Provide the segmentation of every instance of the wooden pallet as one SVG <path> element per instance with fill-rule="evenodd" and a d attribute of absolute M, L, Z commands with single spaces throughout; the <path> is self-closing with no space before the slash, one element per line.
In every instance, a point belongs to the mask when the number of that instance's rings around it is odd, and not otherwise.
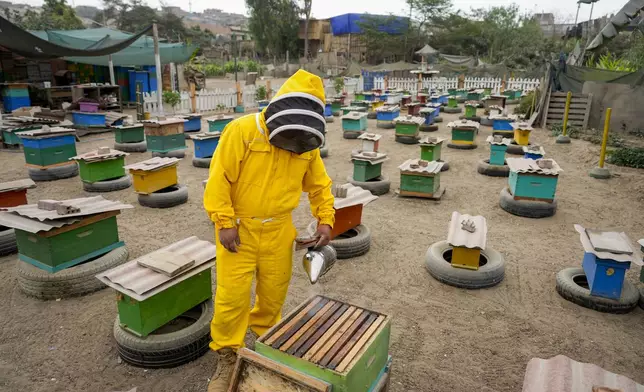
<path fill-rule="evenodd" d="M 568 121 L 569 126 L 578 127 L 583 129 L 587 129 L 592 101 L 592 94 L 573 94 L 570 107 Z M 545 110 L 545 118 L 546 126 L 550 127 L 554 125 L 562 124 L 565 111 L 565 107 L 567 98 L 567 93 L 563 92 L 551 92 Z"/>

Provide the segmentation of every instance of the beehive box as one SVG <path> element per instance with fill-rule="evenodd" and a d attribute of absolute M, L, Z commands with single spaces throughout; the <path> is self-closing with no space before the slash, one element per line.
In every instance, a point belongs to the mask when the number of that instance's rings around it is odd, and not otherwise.
<path fill-rule="evenodd" d="M 364 92 L 364 98 L 362 98 L 366 101 L 374 101 L 375 99 L 375 93 L 372 91 L 368 91 L 370 92 Z"/>
<path fill-rule="evenodd" d="M 361 152 L 352 154 L 352 161 L 354 165 L 353 179 L 357 181 L 364 182 L 377 178 L 381 175 L 382 163 L 388 159 L 386 154 L 374 152 Z"/>
<path fill-rule="evenodd" d="M 514 131 L 514 138 L 517 145 L 527 146 L 529 143 L 530 132 L 534 129 L 526 123 L 511 123 Z"/>
<path fill-rule="evenodd" d="M 362 107 L 366 109 L 367 109 L 370 107 L 371 103 L 370 101 L 361 100 L 357 100 L 357 99 L 350 102 L 351 105 L 350 106 L 358 107 Z"/>
<path fill-rule="evenodd" d="M 189 114 L 187 115 L 178 116 L 178 118 L 184 119 L 186 121 L 184 124 L 184 132 L 199 132 L 201 129 L 201 124 L 202 114 Z"/>
<path fill-rule="evenodd" d="M 150 135 L 146 136 L 147 149 L 151 151 L 158 152 L 167 152 L 186 148 L 185 137 L 183 133 L 177 134 L 160 136 L 156 136 Z"/>
<path fill-rule="evenodd" d="M 528 159 L 532 159 L 535 160 L 543 158 L 545 155 L 545 151 L 543 147 L 541 146 L 534 145 L 532 146 L 525 146 L 522 148 L 524 153 L 524 158 Z"/>
<path fill-rule="evenodd" d="M 424 124 L 425 125 L 430 125 L 434 123 L 434 119 L 436 118 L 438 114 L 440 109 L 436 109 L 432 107 L 424 107 L 419 111 L 419 115 L 425 119 Z"/>
<path fill-rule="evenodd" d="M 449 96 L 448 98 L 448 102 L 447 106 L 451 108 L 457 108 L 458 106 L 458 97 L 456 96 Z"/>
<path fill-rule="evenodd" d="M 331 105 L 332 111 L 333 113 L 340 112 L 342 108 L 342 100 L 339 98 L 334 98 L 332 99 L 331 100 Z"/>
<path fill-rule="evenodd" d="M 125 157 L 130 154 L 123 152 L 109 149 L 108 147 L 102 147 L 96 150 L 70 158 L 78 163 L 81 180 L 90 183 L 119 178 L 125 176 L 125 168 L 124 170 Z"/>
<path fill-rule="evenodd" d="M 144 132 L 144 128 L 143 124 L 126 125 L 113 126 L 115 138 L 116 143 L 136 143 L 141 142 L 145 140 Z"/>
<path fill-rule="evenodd" d="M 442 145 L 445 139 L 437 137 L 427 136 L 418 141 L 421 149 L 421 160 L 430 161 L 437 161 L 441 160 Z"/>
<path fill-rule="evenodd" d="M 335 223 L 331 233 L 332 239 L 356 227 L 361 224 L 361 220 L 363 207 L 379 197 L 372 195 L 369 191 L 348 183 L 340 186 L 333 186 L 332 190 L 334 197 Z"/>
<path fill-rule="evenodd" d="M 212 157 L 218 145 L 221 136 L 221 132 L 207 132 L 205 133 L 200 133 L 190 136 L 194 143 L 194 156 L 197 158 L 205 158 Z"/>
<path fill-rule="evenodd" d="M 385 121 L 392 122 L 395 118 L 399 117 L 400 112 L 400 108 L 397 106 L 384 106 L 376 109 L 377 117 L 377 121 Z"/>
<path fill-rule="evenodd" d="M 9 84 L 5 84 L 2 90 L 3 102 L 4 108 L 6 112 L 11 112 L 22 107 L 27 107 L 31 106 L 31 103 L 29 95 L 28 84 L 26 83 L 13 83 Z"/>
<path fill-rule="evenodd" d="M 21 139 L 23 143 L 23 150 L 27 166 L 38 167 L 46 167 L 55 165 L 68 164 L 68 160 L 76 155 L 75 136 L 75 130 L 61 127 L 50 128 L 44 125 L 41 129 L 37 130 L 19 132 L 17 134 Z"/>
<path fill-rule="evenodd" d="M 477 106 L 475 102 L 474 102 L 469 101 L 465 103 L 465 115 L 464 113 L 465 118 L 469 119 L 477 116 Z"/>
<path fill-rule="evenodd" d="M 479 270 L 480 262 L 481 251 L 486 249 L 487 222 L 484 216 L 472 216 L 454 211 L 449 225 L 447 241 L 449 245 L 453 247 L 450 263 L 452 267 L 473 270 Z"/>
<path fill-rule="evenodd" d="M 354 95 L 354 99 L 359 101 L 363 101 L 365 98 L 365 93 L 363 92 L 356 92 Z"/>
<path fill-rule="evenodd" d="M 480 89 L 474 89 L 476 90 L 472 90 L 468 91 L 466 99 L 472 101 L 481 101 L 482 97 L 484 93 L 484 90 Z"/>
<path fill-rule="evenodd" d="M 490 145 L 490 155 L 489 164 L 501 166 L 505 165 L 505 158 L 506 152 L 510 143 L 511 143 L 511 139 L 500 137 L 502 136 L 488 136 L 487 141 Z"/>
<path fill-rule="evenodd" d="M 329 100 L 327 100 L 325 104 L 324 112 L 324 116 L 327 117 L 331 117 L 333 114 L 332 106 L 332 102 Z"/>
<path fill-rule="evenodd" d="M 165 119 L 145 120 L 142 122 L 144 126 L 144 131 L 146 136 L 165 136 L 183 134 L 184 132 L 184 126 L 187 120 L 180 118 L 169 118 Z"/>
<path fill-rule="evenodd" d="M 156 157 L 137 163 L 123 167 L 128 170 L 132 176 L 133 180 L 133 185 L 136 193 L 145 194 L 149 194 L 168 187 L 177 184 L 178 180 L 177 171 L 177 165 L 180 160 L 176 158 Z"/>
<path fill-rule="evenodd" d="M 379 313 L 321 296 L 316 296 L 302 304 L 256 341 L 255 348 L 256 352 L 277 362 L 331 384 L 333 392 L 367 392 L 377 379 L 387 364 L 388 356 L 391 321 L 389 317 Z"/>
<path fill-rule="evenodd" d="M 269 100 L 259 100 L 257 101 L 258 107 L 258 111 L 260 111 L 260 113 L 263 109 L 267 107 L 270 102 Z"/>
<path fill-rule="evenodd" d="M 498 95 L 494 94 L 496 95 L 492 95 L 486 96 L 483 100 L 485 109 L 489 110 L 492 106 L 497 106 L 505 109 L 507 97 L 503 95 Z"/>
<path fill-rule="evenodd" d="M 426 104 L 428 100 L 429 96 L 429 94 L 427 93 L 419 92 L 417 95 L 417 100 L 422 104 Z"/>
<path fill-rule="evenodd" d="M 342 117 L 342 127 L 344 131 L 364 132 L 367 127 L 367 113 L 361 112 L 350 112 Z"/>
<path fill-rule="evenodd" d="M 451 143 L 454 144 L 467 145 L 471 145 L 475 143 L 476 135 L 478 132 L 479 127 L 479 123 L 467 120 L 459 120 L 448 124 L 448 127 L 451 128 Z"/>
<path fill-rule="evenodd" d="M 219 115 L 215 117 L 207 120 L 209 128 L 208 131 L 211 132 L 223 132 L 223 131 L 227 124 L 231 122 L 233 120 L 233 116 L 232 116 Z"/>
<path fill-rule="evenodd" d="M 422 117 L 415 117 L 411 115 L 404 116 L 400 116 L 394 119 L 395 127 L 395 134 L 398 136 L 417 136 L 419 132 L 419 126 L 425 122 L 425 119 Z"/>
<path fill-rule="evenodd" d="M 517 120 L 517 116 L 513 115 L 490 115 L 489 119 L 493 121 L 493 135 L 497 134 L 506 137 L 510 138 L 514 138 L 514 129 L 512 123 Z"/>
<path fill-rule="evenodd" d="M 509 189 L 515 200 L 536 200 L 550 202 L 554 201 L 557 184 L 559 174 L 562 170 L 554 160 L 549 159 L 534 160 L 522 158 L 507 158 L 506 161 L 510 169 L 509 180 Z M 552 166 L 550 167 L 540 167 L 544 164 Z"/>
<path fill-rule="evenodd" d="M 35 182 L 30 179 L 26 179 L 20 180 L 0 183 L 0 208 L 12 207 L 27 204 L 27 189 L 35 188 L 36 186 Z"/>
<path fill-rule="evenodd" d="M 408 115 L 417 116 L 418 116 L 420 111 L 423 106 L 424 105 L 419 102 L 413 102 L 405 105 L 406 107 L 406 111 Z"/>
<path fill-rule="evenodd" d="M 418 159 L 410 159 L 399 166 L 401 177 L 399 195 L 406 196 L 432 198 L 440 198 L 446 189 L 440 185 L 440 175 L 441 169 L 444 163 L 435 161 L 429 162 Z"/>
<path fill-rule="evenodd" d="M 106 127 L 106 118 L 105 113 L 94 113 L 88 112 L 72 111 L 72 121 L 75 126 L 84 127 L 95 127 L 99 128 L 102 127 Z"/>

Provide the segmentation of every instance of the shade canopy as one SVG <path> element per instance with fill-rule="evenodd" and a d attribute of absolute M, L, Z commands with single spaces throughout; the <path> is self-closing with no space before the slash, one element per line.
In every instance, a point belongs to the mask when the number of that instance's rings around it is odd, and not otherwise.
<path fill-rule="evenodd" d="M 424 47 L 417 51 L 415 53 L 422 56 L 426 56 L 433 55 L 438 53 L 438 51 L 430 46 L 431 45 L 426 44 Z"/>
<path fill-rule="evenodd" d="M 644 0 L 630 0 L 623 6 L 621 10 L 614 15 L 587 47 L 586 50 L 593 50 L 602 46 L 607 41 L 612 39 L 618 35 L 620 31 L 625 29 L 630 26 L 642 11 L 644 8 Z M 583 0 L 587 2 L 591 0 Z"/>

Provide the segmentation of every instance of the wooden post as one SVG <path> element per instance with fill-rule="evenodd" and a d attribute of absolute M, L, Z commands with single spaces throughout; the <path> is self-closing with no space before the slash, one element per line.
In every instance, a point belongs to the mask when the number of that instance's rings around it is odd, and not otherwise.
<path fill-rule="evenodd" d="M 271 82 L 272 81 L 268 80 L 266 82 L 266 99 L 270 101 L 271 99 L 272 93 Z"/>
<path fill-rule="evenodd" d="M 237 104 L 237 106 L 241 106 L 242 104 L 242 94 L 239 82 L 236 82 Z"/>
<path fill-rule="evenodd" d="M 458 89 L 464 89 L 465 83 L 465 76 L 466 75 L 462 74 L 458 76 Z"/>
<path fill-rule="evenodd" d="M 388 88 L 388 75 L 385 75 L 384 78 L 384 90 L 388 90 L 389 86 Z"/>
<path fill-rule="evenodd" d="M 504 74 L 501 85 L 500 91 L 501 95 L 505 90 L 507 85 L 506 78 L 506 74 Z"/>
<path fill-rule="evenodd" d="M 190 93 L 191 105 L 191 109 L 192 113 L 196 113 L 197 111 L 196 92 L 196 86 L 194 82 L 190 80 Z"/>
<path fill-rule="evenodd" d="M 569 113 L 571 102 L 572 96 L 572 92 L 569 91 L 567 95 L 565 110 L 563 121 L 563 125 L 562 134 L 563 136 L 567 136 L 567 129 Z"/>
<path fill-rule="evenodd" d="M 418 73 L 418 81 L 417 94 L 421 92 L 422 88 L 422 73 Z M 416 98 L 417 100 L 417 97 Z"/>

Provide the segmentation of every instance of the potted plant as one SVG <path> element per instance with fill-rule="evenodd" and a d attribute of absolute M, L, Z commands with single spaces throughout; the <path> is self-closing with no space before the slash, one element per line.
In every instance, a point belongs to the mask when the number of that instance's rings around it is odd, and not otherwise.
<path fill-rule="evenodd" d="M 181 96 L 179 92 L 175 91 L 164 91 L 163 94 L 162 98 L 164 103 L 169 105 L 172 107 L 173 113 L 174 114 L 176 114 L 175 107 L 179 104 L 181 100 Z"/>
<path fill-rule="evenodd" d="M 267 106 L 268 106 L 269 101 L 267 99 L 267 90 L 265 86 L 258 86 L 256 89 L 255 99 L 256 99 L 258 106 L 258 110 L 261 111 Z"/>

